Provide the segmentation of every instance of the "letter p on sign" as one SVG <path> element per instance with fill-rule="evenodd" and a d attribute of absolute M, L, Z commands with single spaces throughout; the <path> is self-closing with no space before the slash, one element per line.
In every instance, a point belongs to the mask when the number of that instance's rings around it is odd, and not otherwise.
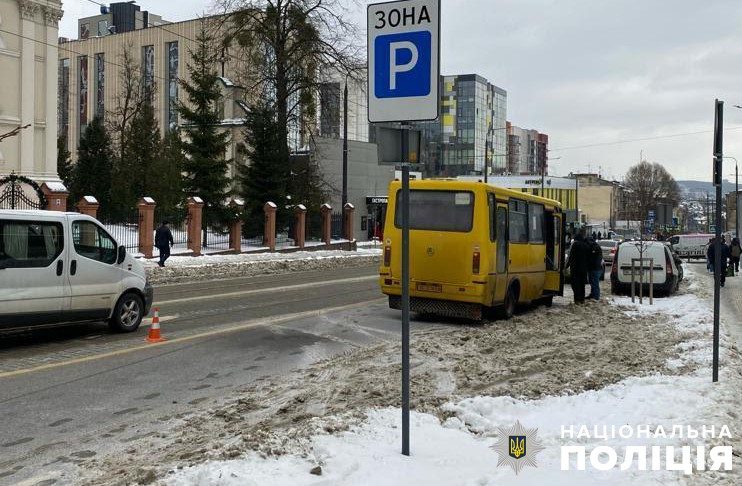
<path fill-rule="evenodd" d="M 430 78 L 431 70 L 430 66 L 431 38 L 430 33 L 423 31 L 379 36 L 375 40 L 376 47 L 375 51 L 378 68 L 376 72 L 375 94 L 379 98 L 387 98 L 413 96 L 427 96 L 430 92 Z"/>

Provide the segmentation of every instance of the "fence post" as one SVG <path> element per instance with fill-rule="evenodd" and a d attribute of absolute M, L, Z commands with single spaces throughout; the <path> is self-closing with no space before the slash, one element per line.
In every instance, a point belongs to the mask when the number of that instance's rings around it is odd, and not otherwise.
<path fill-rule="evenodd" d="M 238 253 L 241 253 L 242 239 L 242 219 L 241 214 L 244 207 L 244 201 L 241 199 L 232 199 L 230 202 L 230 207 L 240 214 L 229 223 L 229 245 L 230 249 Z"/>
<path fill-rule="evenodd" d="M 276 217 L 277 205 L 274 203 L 269 201 L 264 204 L 264 214 L 265 216 L 264 225 L 263 246 L 269 247 L 270 251 L 275 251 L 276 243 Z"/>
<path fill-rule="evenodd" d="M 97 212 L 99 207 L 99 203 L 94 196 L 84 196 L 77 202 L 76 206 L 79 212 L 82 214 L 88 215 L 94 218 L 97 218 Z"/>
<path fill-rule="evenodd" d="M 188 214 L 187 219 L 188 223 L 187 230 L 187 236 L 188 248 L 192 251 L 194 256 L 201 256 L 202 230 L 202 215 L 204 203 L 200 197 L 194 196 L 187 199 L 187 204 Z"/>
<path fill-rule="evenodd" d="M 329 204 L 325 203 L 320 207 L 321 217 L 321 236 L 322 240 L 326 245 L 330 245 L 331 241 L 331 230 L 332 208 Z"/>
<path fill-rule="evenodd" d="M 154 212 L 156 205 L 154 199 L 147 197 L 142 197 L 137 204 L 139 215 L 138 237 L 139 247 L 139 252 L 143 254 L 146 258 L 152 258 L 153 254 L 154 238 L 153 234 L 154 230 Z"/>
<path fill-rule="evenodd" d="M 52 211 L 56 211 L 67 212 L 67 200 L 70 194 L 62 183 L 51 183 L 43 183 L 40 188 L 46 199 L 47 205 L 44 209 Z"/>
<path fill-rule="evenodd" d="M 353 235 L 354 233 L 353 229 L 354 205 L 350 203 L 346 203 L 343 209 L 343 237 L 347 240 L 352 242 L 354 239 Z"/>
<path fill-rule="evenodd" d="M 295 241 L 295 245 L 301 248 L 305 248 L 306 222 L 306 214 L 307 210 L 305 206 L 300 204 L 295 207 L 294 211 L 295 215 L 295 232 L 294 237 Z"/>

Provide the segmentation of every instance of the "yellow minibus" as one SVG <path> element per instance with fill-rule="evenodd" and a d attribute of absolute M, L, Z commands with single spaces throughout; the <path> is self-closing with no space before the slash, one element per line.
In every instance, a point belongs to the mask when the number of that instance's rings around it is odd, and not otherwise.
<path fill-rule="evenodd" d="M 559 202 L 477 181 L 429 179 L 410 181 L 409 215 L 410 237 L 409 243 L 410 311 L 480 320 L 488 308 L 498 308 L 505 317 L 510 319 L 519 303 L 540 302 L 550 306 L 554 295 L 563 294 L 562 267 L 564 263 L 564 216 Z M 394 309 L 401 309 L 401 208 L 400 204 L 401 182 L 394 179 L 390 184 L 380 276 L 381 291 L 389 297 L 389 306 Z"/>

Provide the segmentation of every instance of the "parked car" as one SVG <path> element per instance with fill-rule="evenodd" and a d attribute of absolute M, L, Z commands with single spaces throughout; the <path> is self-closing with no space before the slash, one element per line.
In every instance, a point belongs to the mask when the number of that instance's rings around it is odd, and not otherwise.
<path fill-rule="evenodd" d="M 616 294 L 629 292 L 631 287 L 632 259 L 639 259 L 641 250 L 641 256 L 644 260 L 640 266 L 639 261 L 635 261 L 635 282 L 639 282 L 639 276 L 643 278 L 644 293 L 648 293 L 651 272 L 652 281 L 654 293 L 668 295 L 676 291 L 682 276 L 682 266 L 678 266 L 669 246 L 664 242 L 646 241 L 634 241 L 621 243 L 617 248 L 610 274 L 612 293 Z M 652 267 L 650 268 L 648 259 L 652 258 Z"/>
<path fill-rule="evenodd" d="M 0 330 L 19 329 L 94 321 L 107 321 L 115 331 L 128 332 L 136 330 L 152 304 L 153 290 L 147 281 L 143 265 L 128 254 L 123 246 L 119 246 L 98 221 L 87 215 L 49 211 L 0 210 Z"/>
<path fill-rule="evenodd" d="M 608 264 L 612 264 L 614 257 L 615 252 L 617 247 L 620 242 L 613 240 L 600 240 L 596 242 L 601 248 L 603 255 L 604 261 Z"/>

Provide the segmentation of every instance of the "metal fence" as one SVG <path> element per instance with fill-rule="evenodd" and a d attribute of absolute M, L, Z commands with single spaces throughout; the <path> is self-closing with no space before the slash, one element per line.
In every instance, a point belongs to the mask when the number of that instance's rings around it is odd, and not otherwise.
<path fill-rule="evenodd" d="M 343 214 L 340 212 L 333 212 L 331 215 L 331 239 L 341 239 L 343 235 Z"/>
<path fill-rule="evenodd" d="M 187 227 L 188 223 L 187 210 L 182 208 L 172 209 L 161 208 L 157 207 L 154 213 L 154 223 L 155 229 L 163 222 L 168 222 L 173 238 L 173 249 L 183 250 L 188 247 L 188 240 Z"/>
<path fill-rule="evenodd" d="M 123 245 L 128 250 L 138 251 L 139 245 L 139 229 L 140 219 L 138 211 L 128 213 L 127 215 L 116 218 L 104 218 L 100 220 L 106 229 L 114 238 L 119 245 Z"/>
<path fill-rule="evenodd" d="M 207 212 L 203 215 L 206 221 L 206 230 L 202 232 L 202 248 L 215 250 L 223 249 L 225 250 L 229 249 L 229 224 L 224 222 L 217 214 Z"/>

